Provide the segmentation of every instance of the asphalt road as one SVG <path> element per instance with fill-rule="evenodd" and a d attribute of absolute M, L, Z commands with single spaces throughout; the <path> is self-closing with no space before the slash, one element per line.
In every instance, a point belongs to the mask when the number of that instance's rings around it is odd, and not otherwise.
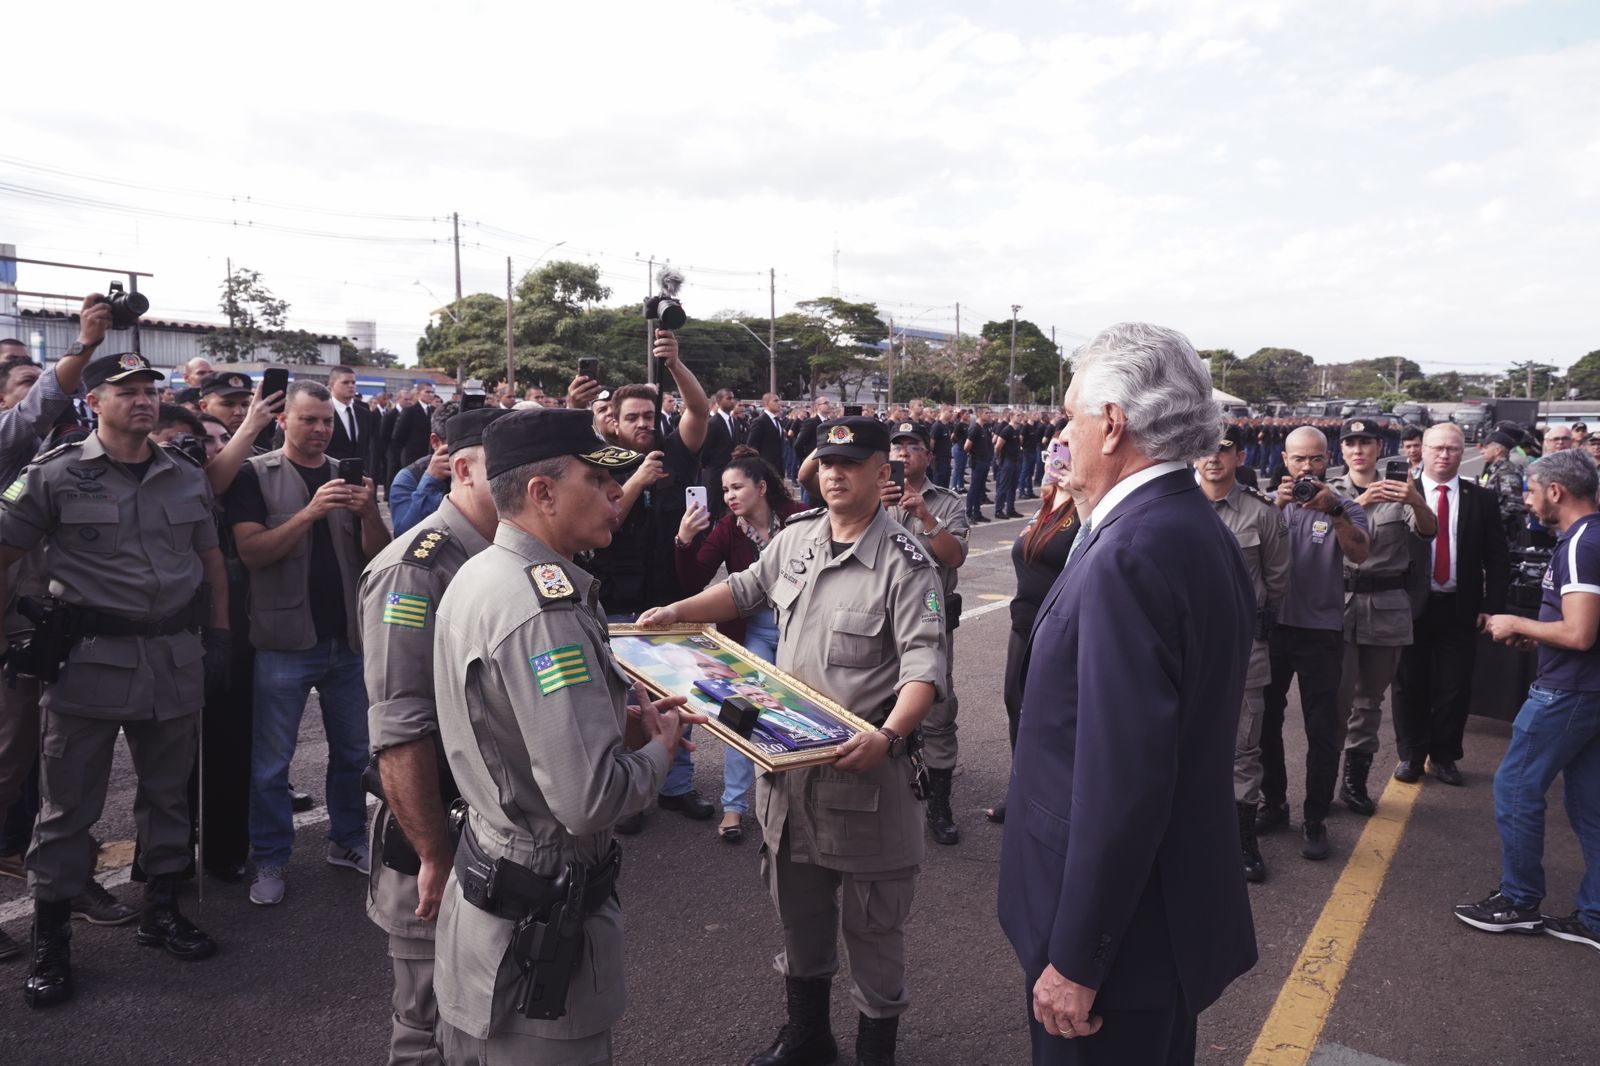
<path fill-rule="evenodd" d="M 387 1051 L 390 977 L 383 936 L 364 918 L 362 878 L 325 864 L 320 808 L 299 831 L 286 902 L 272 909 L 249 905 L 245 887 L 208 883 L 203 911 L 190 894 L 185 906 L 223 945 L 215 959 L 187 965 L 135 946 L 131 930 L 74 926 L 76 1000 L 51 1012 L 30 1012 L 19 994 L 25 962 L 0 963 L 0 1061 L 8 1064 L 381 1063 Z M 1600 986 L 1600 953 L 1546 937 L 1492 936 L 1467 929 L 1450 916 L 1450 905 L 1487 894 L 1499 877 L 1490 779 L 1510 732 L 1504 723 L 1474 718 L 1468 737 L 1464 788 L 1424 785 L 1311 1061 L 1321 1063 L 1494 1064 L 1595 1063 L 1593 1012 Z M 931 846 L 908 933 L 912 1008 L 902 1023 L 900 1062 L 939 1064 L 1020 1063 L 1028 1059 L 1022 979 L 994 917 L 1000 830 L 984 821 L 980 811 L 1002 795 L 1009 766 L 1001 688 L 1008 611 L 972 615 L 1014 591 L 1008 548 L 1021 522 L 981 526 L 961 582 L 969 619 L 957 633 L 962 759 L 954 800 L 964 839 L 957 847 Z M 779 946 L 775 920 L 757 875 L 756 845 L 723 846 L 709 824 L 653 811 L 642 836 L 628 839 L 621 893 L 627 918 L 629 1011 L 616 1033 L 616 1061 L 645 1066 L 739 1063 L 768 1043 L 781 1020 L 782 985 L 770 962 Z M 1340 808 L 1329 821 L 1335 856 L 1322 864 L 1300 859 L 1297 833 L 1266 838 L 1270 879 L 1251 889 L 1261 961 L 1200 1019 L 1199 1060 L 1216 1066 L 1245 1062 L 1366 821 Z M 1551 909 L 1567 913 L 1583 866 L 1576 842 L 1553 793 L 1546 849 Z M 99 834 L 107 843 L 131 840 L 132 777 L 123 751 Z M 293 780 L 319 797 L 325 748 L 314 702 L 305 719 Z M 27 935 L 27 904 L 21 882 L 0 879 L 0 925 L 20 940 Z M 1304 743 L 1293 702 L 1286 731 L 1293 803 L 1300 802 Z M 707 740 L 698 756 L 697 786 L 708 797 L 720 793 L 720 745 Z M 853 1034 L 854 1017 L 841 981 L 835 984 L 834 1029 Z M 105 873 L 117 894 L 136 899 L 122 866 Z M 1393 766 L 1388 726 L 1378 767 Z M 840 1061 L 854 1060 L 846 1038 Z"/>

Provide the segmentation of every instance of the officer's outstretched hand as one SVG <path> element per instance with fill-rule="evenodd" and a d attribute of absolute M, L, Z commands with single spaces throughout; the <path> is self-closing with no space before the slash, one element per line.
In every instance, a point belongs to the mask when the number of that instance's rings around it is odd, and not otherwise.
<path fill-rule="evenodd" d="M 91 293 L 84 299 L 80 315 L 78 340 L 88 348 L 92 348 L 101 344 L 112 325 L 112 315 L 111 306 L 104 296 L 98 293 Z"/>
<path fill-rule="evenodd" d="M 838 747 L 840 757 L 834 765 L 837 769 L 847 772 L 862 773 L 875 769 L 887 758 L 890 748 L 890 739 L 878 731 L 868 731 L 855 734 Z"/>
<path fill-rule="evenodd" d="M 652 700 L 642 684 L 635 682 L 633 692 L 640 727 L 648 742 L 660 739 L 670 756 L 681 746 L 688 751 L 696 750 L 693 742 L 682 737 L 685 725 L 704 723 L 706 716 L 681 710 L 688 698 L 681 696 L 666 697 L 660 700 Z M 630 703 L 629 713 L 633 714 L 636 708 Z"/>
<path fill-rule="evenodd" d="M 675 605 L 649 608 L 638 617 L 637 624 L 646 627 L 662 627 L 674 624 L 677 620 Z"/>

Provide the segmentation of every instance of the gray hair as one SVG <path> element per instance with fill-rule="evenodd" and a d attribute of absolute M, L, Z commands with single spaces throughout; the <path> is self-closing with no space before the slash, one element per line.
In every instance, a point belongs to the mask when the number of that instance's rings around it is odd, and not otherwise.
<path fill-rule="evenodd" d="M 1600 485 L 1600 474 L 1593 459 L 1582 449 L 1569 449 L 1546 455 L 1530 464 L 1527 470 L 1527 478 L 1531 481 L 1536 480 L 1545 486 L 1560 485 L 1571 495 L 1579 499 L 1593 500 Z"/>
<path fill-rule="evenodd" d="M 1105 404 L 1117 404 L 1127 416 L 1128 430 L 1138 451 L 1157 461 L 1189 461 L 1215 452 L 1222 412 L 1220 403 L 1214 398 L 1209 370 L 1183 333 L 1146 323 L 1122 323 L 1109 327 L 1074 353 L 1074 382 L 1079 386 L 1079 410 L 1091 410 Z"/>
<path fill-rule="evenodd" d="M 571 456 L 557 456 L 524 464 L 502 472 L 491 478 L 489 484 L 491 496 L 499 519 L 514 518 L 521 513 L 527 502 L 527 484 L 534 476 L 541 476 L 558 481 L 566 475 Z"/>

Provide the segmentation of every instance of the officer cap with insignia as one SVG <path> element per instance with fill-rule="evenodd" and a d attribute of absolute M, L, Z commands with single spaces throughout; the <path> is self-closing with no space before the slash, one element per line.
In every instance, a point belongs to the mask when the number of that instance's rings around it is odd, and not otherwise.
<path fill-rule="evenodd" d="M 888 453 L 890 443 L 888 427 L 874 418 L 862 416 L 853 416 L 821 422 L 817 429 L 817 446 L 814 453 L 818 459 L 834 456 L 857 460 L 868 460 L 876 453 Z"/>
<path fill-rule="evenodd" d="M 129 352 L 103 356 L 90 362 L 83 371 L 82 382 L 86 390 L 91 391 L 104 384 L 119 383 L 142 375 L 149 380 L 165 380 L 165 374 L 155 369 L 141 354 Z"/>
<path fill-rule="evenodd" d="M 1339 438 L 1341 442 L 1348 439 L 1357 438 L 1378 439 L 1380 435 L 1380 427 L 1369 419 L 1355 418 L 1343 422 Z"/>
<path fill-rule="evenodd" d="M 509 470 L 545 459 L 570 455 L 598 468 L 614 469 L 628 466 L 640 460 L 639 452 L 607 444 L 594 432 L 592 415 L 587 410 L 557 409 L 533 409 L 512 412 L 490 423 L 483 432 L 488 478 L 493 478 Z"/>
<path fill-rule="evenodd" d="M 211 373 L 203 378 L 199 387 L 199 396 L 218 395 L 251 395 L 255 389 L 250 376 L 235 371 Z"/>
<path fill-rule="evenodd" d="M 1237 448 L 1243 446 L 1246 442 L 1246 433 L 1243 427 L 1236 425 L 1230 424 L 1225 426 L 1218 446 L 1218 450 Z"/>
<path fill-rule="evenodd" d="M 890 443 L 905 439 L 916 439 L 927 449 L 931 450 L 931 435 L 929 429 L 920 423 L 912 421 L 903 421 L 895 424 L 890 435 Z"/>
<path fill-rule="evenodd" d="M 482 445 L 484 441 L 484 431 L 489 425 L 503 416 L 511 414 L 507 409 L 495 407 L 483 407 L 457 413 L 446 423 L 446 440 L 449 454 L 453 455 L 466 448 Z"/>

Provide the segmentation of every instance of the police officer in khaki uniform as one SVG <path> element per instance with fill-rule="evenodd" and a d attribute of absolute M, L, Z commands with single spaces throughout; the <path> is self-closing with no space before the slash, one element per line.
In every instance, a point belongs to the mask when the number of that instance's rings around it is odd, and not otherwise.
<path fill-rule="evenodd" d="M 1377 808 L 1367 789 L 1372 761 L 1378 750 L 1383 698 L 1394 679 L 1402 649 L 1413 642 L 1413 620 L 1406 580 L 1413 555 L 1420 545 L 1426 559 L 1426 545 L 1437 534 L 1437 518 L 1429 508 L 1418 483 L 1409 478 L 1407 460 L 1393 459 L 1398 477 L 1391 480 L 1380 466 L 1381 443 L 1376 425 L 1362 419 L 1350 419 L 1341 426 L 1340 445 L 1347 472 L 1328 483 L 1340 496 L 1353 499 L 1368 513 L 1370 552 L 1361 565 L 1344 562 L 1345 597 L 1343 663 L 1338 699 L 1340 721 L 1346 723 L 1340 800 L 1353 812 L 1370 817 Z"/>
<path fill-rule="evenodd" d="M 368 564 L 358 583 L 365 680 L 370 700 L 368 727 L 382 799 L 372 825 L 370 870 L 367 913 L 387 933 L 395 980 L 389 1062 L 394 1066 L 443 1062 L 434 1033 L 437 1014 L 433 991 L 435 923 L 451 861 L 445 810 L 458 795 L 439 742 L 433 666 L 434 615 L 451 580 L 466 560 L 487 548 L 497 523 L 483 458 L 482 434 L 489 423 L 508 413 L 499 407 L 460 412 L 445 424 L 451 471 L 450 493 L 412 536 L 395 540 Z"/>
<path fill-rule="evenodd" d="M 435 615 L 434 661 L 440 736 L 461 797 L 469 807 L 438 919 L 435 977 L 440 1037 L 446 1060 L 454 1066 L 509 1062 L 584 1064 L 610 1062 L 610 1030 L 624 1012 L 621 910 L 613 889 L 621 857 L 612 832 L 617 820 L 646 806 L 664 781 L 685 724 L 705 718 L 680 712 L 682 696 L 653 703 L 636 687 L 637 719 L 629 706 L 630 683 L 612 656 L 596 581 L 572 561 L 579 552 L 606 545 L 619 518 L 620 487 L 611 471 L 638 461 L 637 454 L 599 441 L 587 410 L 515 411 L 487 427 L 485 462 L 499 522 L 493 544 L 460 567 Z"/>
<path fill-rule="evenodd" d="M 1234 785 L 1244 877 L 1249 882 L 1264 882 L 1267 870 L 1257 842 L 1255 823 L 1263 775 L 1260 746 L 1264 687 L 1271 678 L 1267 640 L 1271 624 L 1288 590 L 1290 567 L 1289 546 L 1284 518 L 1270 497 L 1237 481 L 1237 472 L 1245 463 L 1246 433 L 1242 426 L 1226 425 L 1217 452 L 1196 462 L 1196 479 L 1223 522 L 1236 536 L 1254 588 L 1257 614 L 1236 740 Z"/>
<path fill-rule="evenodd" d="M 752 1066 L 831 1062 L 837 1052 L 829 1021 L 829 999 L 841 919 L 859 1018 L 856 1050 L 858 1063 L 892 1063 L 900 1015 L 908 1008 L 903 934 L 925 845 L 909 742 L 946 684 L 945 631 L 939 574 L 923 544 L 892 519 L 879 502 L 888 473 L 889 429 L 869 416 L 826 421 L 817 428 L 821 494 L 828 508 L 793 516 L 752 567 L 691 598 L 642 615 L 641 624 L 725 621 L 773 604 L 779 620 L 778 666 L 879 728 L 847 740 L 835 764 L 759 777 L 755 804 L 764 835 L 761 867 L 784 929 L 784 951 L 776 961 L 786 980 L 788 1019 L 770 1048 L 751 1060 Z"/>
<path fill-rule="evenodd" d="M 891 518 L 915 536 L 938 566 L 946 625 L 946 682 L 941 699 L 937 700 L 921 726 L 930 785 L 925 815 L 935 841 L 951 846 L 960 840 L 951 805 L 953 776 L 958 754 L 956 737 L 958 702 L 953 680 L 953 641 L 961 610 L 961 600 L 956 591 L 959 568 L 964 564 L 969 550 L 970 527 L 963 496 L 929 482 L 927 476 L 933 458 L 930 430 L 921 423 L 906 420 L 891 427 L 889 459 L 905 463 L 905 493 L 892 481 L 885 485 L 881 498 Z"/>
<path fill-rule="evenodd" d="M 211 494 L 201 469 L 180 451 L 151 444 L 163 375 L 136 353 L 96 358 L 83 372 L 98 426 L 93 436 L 40 455 L 0 496 L 0 568 L 41 544 L 51 607 L 65 623 L 66 640 L 51 639 L 57 627 L 41 620 L 27 651 L 12 649 L 7 666 L 48 682 L 42 698 L 41 809 L 27 859 L 35 909 L 33 968 L 23 992 L 31 1007 L 53 1006 L 71 998 L 69 905 L 94 873 L 95 847 L 89 832 L 102 813 L 117 733 L 126 734 L 138 781 L 135 814 L 148 883 L 137 941 L 186 960 L 205 958 L 215 951 L 214 942 L 178 912 L 176 886 L 190 859 L 187 783 L 196 752 L 196 719 L 208 681 L 202 660 L 226 662 L 228 625 L 226 581 L 211 514 Z"/>

